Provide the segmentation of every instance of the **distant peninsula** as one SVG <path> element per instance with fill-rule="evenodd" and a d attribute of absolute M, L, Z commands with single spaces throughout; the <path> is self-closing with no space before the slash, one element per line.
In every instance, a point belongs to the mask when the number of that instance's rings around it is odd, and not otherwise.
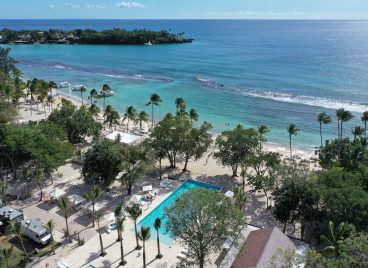
<path fill-rule="evenodd" d="M 194 39 L 185 38 L 183 33 L 174 34 L 169 31 L 154 31 L 143 29 L 127 30 L 125 29 L 115 28 L 107 30 L 99 31 L 88 29 L 77 29 L 69 31 L 59 30 L 61 29 L 37 30 L 18 30 L 4 29 L 0 31 L 0 44 L 80 44 L 113 45 L 147 45 L 191 43 Z"/>

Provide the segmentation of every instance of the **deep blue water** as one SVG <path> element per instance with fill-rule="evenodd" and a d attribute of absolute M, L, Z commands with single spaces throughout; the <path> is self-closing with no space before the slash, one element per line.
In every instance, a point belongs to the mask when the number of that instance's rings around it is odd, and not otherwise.
<path fill-rule="evenodd" d="M 26 78 L 40 77 L 58 82 L 66 81 L 100 89 L 104 83 L 109 83 L 117 94 L 107 101 L 121 112 L 129 105 L 149 111 L 145 104 L 151 93 L 157 92 L 164 101 L 162 106 L 156 109 L 157 119 L 167 112 L 174 111 L 174 99 L 179 96 L 186 98 L 188 108 L 196 108 L 200 115 L 200 121 L 207 120 L 213 124 L 215 132 L 220 132 L 239 123 L 248 126 L 268 125 L 271 129 L 268 140 L 280 143 L 287 143 L 286 127 L 291 122 L 296 123 L 301 131 L 295 142 L 303 146 L 319 145 L 319 127 L 316 121 L 316 114 L 322 110 L 333 115 L 336 108 L 343 107 L 354 112 L 357 118 L 346 126 L 345 134 L 350 135 L 352 125 L 360 124 L 360 113 L 368 109 L 368 21 L 274 21 L 164 20 L 0 20 L 0 28 L 25 29 L 38 29 L 59 28 L 63 29 L 88 28 L 99 30 L 117 27 L 132 29 L 137 28 L 144 28 L 156 30 L 170 30 L 175 33 L 184 32 L 186 36 L 196 39 L 192 44 L 151 46 L 45 45 L 22 45 L 12 46 L 13 56 L 17 58 Z M 325 128 L 326 137 L 330 138 L 336 134 L 335 122 Z"/>

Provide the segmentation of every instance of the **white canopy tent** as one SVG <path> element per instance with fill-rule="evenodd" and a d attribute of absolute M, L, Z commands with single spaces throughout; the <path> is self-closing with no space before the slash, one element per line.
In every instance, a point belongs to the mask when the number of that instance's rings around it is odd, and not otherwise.
<path fill-rule="evenodd" d="M 93 210 L 92 202 L 88 202 L 86 203 L 82 205 L 81 204 L 81 208 L 82 208 L 90 212 L 94 211 Z M 95 203 L 95 211 L 98 211 L 103 208 L 102 204 L 98 203 Z"/>
<path fill-rule="evenodd" d="M 133 195 L 131 199 L 131 202 L 136 203 L 138 203 L 139 204 L 142 199 L 142 196 L 140 195 Z"/>
<path fill-rule="evenodd" d="M 55 188 L 49 193 L 52 198 L 57 199 L 65 195 L 66 193 L 65 191 L 59 188 Z"/>
<path fill-rule="evenodd" d="M 78 195 L 74 194 L 69 196 L 68 195 L 68 199 L 76 206 L 80 205 L 81 203 L 85 202 L 85 199 L 82 197 Z"/>
<path fill-rule="evenodd" d="M 147 186 L 143 186 L 142 189 L 143 192 L 148 192 L 153 190 L 153 186 L 151 185 L 145 185 Z"/>
<path fill-rule="evenodd" d="M 114 141 L 118 139 L 119 139 L 120 143 L 129 144 L 136 144 L 140 141 L 141 137 L 142 136 L 134 135 L 129 133 L 117 131 L 113 131 L 113 132 L 107 135 L 106 136 L 107 139 L 114 140 Z"/>

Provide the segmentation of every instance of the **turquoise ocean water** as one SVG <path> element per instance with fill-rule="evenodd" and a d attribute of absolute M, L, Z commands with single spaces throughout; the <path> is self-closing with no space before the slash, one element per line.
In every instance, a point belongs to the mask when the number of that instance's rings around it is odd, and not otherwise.
<path fill-rule="evenodd" d="M 288 138 L 285 127 L 291 122 L 295 122 L 302 132 L 295 139 L 295 143 L 304 147 L 312 147 L 319 144 L 319 127 L 316 121 L 316 114 L 322 110 L 333 115 L 336 108 L 344 107 L 354 112 L 357 118 L 345 126 L 345 135 L 349 134 L 353 125 L 360 124 L 360 114 L 368 108 L 368 21 L 251 21 L 181 20 L 0 20 L 0 28 L 25 29 L 37 29 L 60 28 L 64 29 L 89 28 L 100 30 L 114 27 L 133 28 L 165 29 L 174 32 L 185 32 L 186 36 L 196 39 L 192 44 L 151 46 L 47 45 L 23 45 L 11 46 L 15 58 L 19 60 L 19 67 L 23 70 L 26 79 L 38 77 L 59 82 L 68 81 L 74 84 L 83 84 L 90 88 L 100 89 L 105 82 L 110 85 L 117 94 L 107 100 L 121 113 L 129 105 L 134 105 L 137 109 L 151 111 L 145 105 L 151 93 L 156 92 L 163 98 L 163 105 L 156 109 L 157 120 L 169 111 L 174 112 L 174 99 L 180 96 L 186 99 L 188 108 L 196 108 L 200 115 L 200 121 L 209 121 L 214 125 L 214 132 L 220 132 L 239 123 L 251 127 L 267 124 L 271 129 L 268 139 L 272 142 L 287 144 Z M 325 128 L 326 137 L 331 139 L 336 133 L 336 121 Z"/>

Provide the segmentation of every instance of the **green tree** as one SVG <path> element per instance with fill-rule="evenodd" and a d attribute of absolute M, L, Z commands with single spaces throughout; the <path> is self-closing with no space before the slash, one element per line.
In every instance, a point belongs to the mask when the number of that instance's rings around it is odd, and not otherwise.
<path fill-rule="evenodd" d="M 318 114 L 317 119 L 319 123 L 320 131 L 321 147 L 323 146 L 323 142 L 322 129 L 322 124 L 327 124 L 331 123 L 331 117 L 324 112 L 322 112 Z"/>
<path fill-rule="evenodd" d="M 364 138 L 367 138 L 367 129 L 368 115 L 368 111 L 367 111 L 363 112 L 363 113 L 361 117 L 361 119 L 364 123 Z"/>
<path fill-rule="evenodd" d="M 236 187 L 235 189 L 234 187 L 234 203 L 237 208 L 239 208 L 240 211 L 242 211 L 245 206 L 246 202 L 248 198 L 248 197 L 244 190 L 240 187 Z"/>
<path fill-rule="evenodd" d="M 344 267 L 368 267 L 368 233 L 358 233 L 339 241 L 338 243 L 339 247 L 339 256 L 349 265 Z"/>
<path fill-rule="evenodd" d="M 285 163 L 279 167 L 277 176 L 280 186 L 273 192 L 275 209 L 274 210 L 274 216 L 284 225 L 283 230 L 284 234 L 288 223 L 292 224 L 298 220 L 308 220 L 308 219 L 313 212 L 319 201 L 319 196 L 310 180 L 310 173 L 308 169 L 301 164 L 294 163 L 289 165 Z"/>
<path fill-rule="evenodd" d="M 150 96 L 150 101 L 145 105 L 150 106 L 151 106 L 152 111 L 151 116 L 152 114 L 152 129 L 154 126 L 154 106 L 159 106 L 162 101 L 159 95 L 155 93 Z"/>
<path fill-rule="evenodd" d="M 260 125 L 262 126 L 258 127 L 259 139 L 259 151 L 262 151 L 263 143 L 266 141 L 265 136 L 268 132 L 270 132 L 269 128 L 265 125 Z"/>
<path fill-rule="evenodd" d="M 337 257 L 339 254 L 339 241 L 347 238 L 351 236 L 356 232 L 355 230 L 355 226 L 351 224 L 341 223 L 336 229 L 334 223 L 330 221 L 328 225 L 328 235 L 321 235 L 321 239 L 325 242 L 326 246 L 325 248 L 320 251 L 324 256 L 330 256 Z"/>
<path fill-rule="evenodd" d="M 123 122 L 126 120 L 127 120 L 127 133 L 129 130 L 129 122 L 132 121 L 136 121 L 137 115 L 137 111 L 133 106 L 129 106 L 129 108 L 128 106 L 124 115 Z"/>
<path fill-rule="evenodd" d="M 106 97 L 109 96 L 110 96 L 112 90 L 111 89 L 109 85 L 108 84 L 104 84 L 101 91 L 101 94 L 100 94 L 103 98 L 103 110 L 105 110 L 106 104 L 105 106 L 106 101 Z"/>
<path fill-rule="evenodd" d="M 293 159 L 292 148 L 292 136 L 294 136 L 298 135 L 300 130 L 297 128 L 295 124 L 291 123 L 288 127 L 287 130 L 289 137 L 290 154 L 290 158 Z"/>
<path fill-rule="evenodd" d="M 26 258 L 30 257 L 29 256 L 25 247 L 23 239 L 24 229 L 23 225 L 22 225 L 21 221 L 17 221 L 15 220 L 10 222 L 10 227 L 11 231 L 18 239 L 19 240 Z"/>
<path fill-rule="evenodd" d="M 238 125 L 235 129 L 223 132 L 216 140 L 216 147 L 217 151 L 214 153 L 214 157 L 218 160 L 218 162 L 224 166 L 231 166 L 233 173 L 233 177 L 236 177 L 238 172 L 238 167 L 248 158 L 255 154 L 258 149 L 258 142 L 259 136 L 256 130 L 251 128 L 247 129 L 240 125 Z"/>
<path fill-rule="evenodd" d="M 84 86 L 79 89 L 82 102 L 82 106 L 84 106 L 84 102 L 83 93 L 85 93 L 87 90 Z"/>
<path fill-rule="evenodd" d="M 99 107 L 95 104 L 92 104 L 89 108 L 88 110 L 92 115 L 93 116 L 95 117 L 98 116 L 98 115 L 101 111 Z"/>
<path fill-rule="evenodd" d="M 107 187 L 113 183 L 115 179 L 119 172 L 119 167 L 122 160 L 121 156 L 121 152 L 119 146 L 113 142 L 108 140 L 103 140 L 97 142 L 85 155 L 82 171 L 82 175 L 84 180 L 87 184 L 96 185 L 101 185 Z"/>
<path fill-rule="evenodd" d="M 48 95 L 47 98 L 46 102 L 49 107 L 49 111 L 50 113 L 53 109 L 52 105 L 55 103 L 54 97 L 52 95 Z"/>
<path fill-rule="evenodd" d="M 10 265 L 9 265 L 12 255 L 14 247 L 12 246 L 9 248 L 2 248 L 0 252 L 0 263 L 1 265 L 4 260 L 5 266 L 6 268 L 10 268 Z"/>
<path fill-rule="evenodd" d="M 340 123 L 339 128 L 339 136 L 341 140 L 343 136 L 343 123 L 346 122 L 347 122 L 354 118 L 353 114 L 351 112 L 344 110 L 346 109 L 341 108 L 336 111 L 336 115 L 338 119 L 338 123 Z"/>
<path fill-rule="evenodd" d="M 15 109 L 13 105 L 7 102 L 0 101 L 0 124 L 4 124 L 10 122 L 14 120 L 18 114 L 17 110 Z"/>
<path fill-rule="evenodd" d="M 179 151 L 178 149 L 179 154 L 183 156 L 185 162 L 184 165 L 183 172 L 187 171 L 188 162 L 192 158 L 196 160 L 200 159 L 208 150 L 212 143 L 212 139 L 208 132 L 213 127 L 208 123 L 203 123 L 203 125 L 198 128 L 193 128 L 191 124 L 189 123 L 188 119 L 183 117 L 179 117 L 178 121 L 179 120 L 183 121 L 184 126 L 183 131 L 180 136 L 182 137 L 177 141 L 179 145 Z M 185 120 L 187 126 L 185 128 Z"/>
<path fill-rule="evenodd" d="M 176 113 L 177 116 L 187 115 L 186 110 L 186 103 L 184 99 L 180 97 L 179 97 L 175 99 Z"/>
<path fill-rule="evenodd" d="M 95 215 L 98 228 L 99 239 L 101 251 L 99 255 L 103 257 L 104 256 L 107 254 L 104 249 L 104 247 L 102 237 L 101 231 L 100 222 L 102 218 L 102 213 L 99 211 L 97 211 Z"/>
<path fill-rule="evenodd" d="M 106 121 L 108 124 L 109 128 L 113 127 L 114 125 L 118 125 L 120 121 L 120 116 L 118 112 L 114 110 L 110 112 L 106 117 Z"/>
<path fill-rule="evenodd" d="M 132 145 L 124 145 L 121 150 L 121 162 L 119 168 L 122 173 L 119 179 L 121 183 L 125 184 L 127 189 L 128 194 L 131 195 L 133 187 L 136 181 L 142 178 L 152 165 L 152 161 L 147 147 L 139 145 L 140 146 Z"/>
<path fill-rule="evenodd" d="M 352 133 L 354 137 L 354 141 L 355 140 L 360 137 L 364 134 L 364 129 L 360 126 L 356 126 L 352 129 Z"/>
<path fill-rule="evenodd" d="M 139 204 L 135 203 L 130 207 L 127 207 L 126 210 L 132 219 L 133 219 L 134 223 L 135 232 L 136 240 L 136 250 L 140 250 L 141 248 L 140 244 L 139 246 L 138 236 L 137 225 L 137 221 L 138 217 L 142 215 L 142 210 Z"/>
<path fill-rule="evenodd" d="M 160 251 L 160 246 L 159 231 L 161 227 L 161 222 L 162 224 L 161 217 L 160 219 L 159 217 L 155 219 L 154 223 L 154 227 L 156 231 L 157 241 L 157 246 L 158 252 L 156 256 L 157 259 L 161 259 L 163 256 Z"/>
<path fill-rule="evenodd" d="M 70 234 L 69 229 L 68 219 L 70 215 L 70 211 L 72 207 L 72 204 L 67 197 L 62 197 L 58 199 L 57 198 L 56 203 L 58 208 L 62 211 L 64 219 L 65 219 L 66 230 L 65 235 L 66 233 L 66 238 L 68 239 L 70 243 L 72 242 Z"/>
<path fill-rule="evenodd" d="M 252 156 L 247 160 L 246 167 L 250 169 L 250 172 L 248 176 L 248 185 L 252 188 L 251 192 L 261 192 L 265 195 L 266 199 L 266 207 L 269 208 L 269 201 L 271 193 L 275 190 L 277 183 L 277 179 L 274 174 L 274 170 L 278 168 L 280 163 L 280 154 L 271 152 L 267 153 L 262 152 L 258 155 Z"/>
<path fill-rule="evenodd" d="M 55 227 L 55 223 L 52 219 L 50 220 L 46 223 L 46 226 L 50 234 L 51 238 L 51 242 L 52 250 L 54 255 L 56 254 L 55 252 L 55 248 L 54 241 L 53 232 Z"/>
<path fill-rule="evenodd" d="M 189 112 L 190 122 L 191 120 L 191 126 L 193 123 L 193 121 L 197 122 L 199 118 L 198 112 L 194 109 L 191 109 Z"/>
<path fill-rule="evenodd" d="M 184 244 L 188 247 L 188 255 L 197 262 L 200 268 L 205 267 L 206 260 L 211 252 L 215 252 L 220 249 L 226 239 L 235 238 L 240 230 L 244 223 L 244 216 L 231 202 L 231 200 L 221 193 L 216 191 L 198 188 L 190 191 L 184 194 L 177 199 L 174 205 L 166 209 L 166 213 L 168 217 L 168 228 L 174 236 L 180 238 Z M 190 211 L 190 217 L 188 217 L 188 211 Z"/>
<path fill-rule="evenodd" d="M 136 123 L 139 123 L 140 129 L 141 131 L 142 129 L 142 123 L 147 123 L 149 120 L 149 115 L 144 111 L 142 111 L 137 114 Z"/>
<path fill-rule="evenodd" d="M 146 241 L 150 239 L 150 227 L 141 226 L 141 229 L 139 233 L 138 234 L 139 239 L 142 240 L 143 244 L 143 268 L 146 268 L 146 254 L 145 245 Z"/>
<path fill-rule="evenodd" d="M 92 89 L 90 92 L 90 97 L 89 95 L 90 103 L 91 107 L 94 103 L 93 104 L 93 99 L 99 98 L 98 97 L 98 93 L 96 89 Z"/>
<path fill-rule="evenodd" d="M 84 198 L 92 203 L 92 227 L 95 227 L 95 203 L 102 199 L 104 192 L 99 187 L 94 185 L 90 190 L 84 194 Z"/>

